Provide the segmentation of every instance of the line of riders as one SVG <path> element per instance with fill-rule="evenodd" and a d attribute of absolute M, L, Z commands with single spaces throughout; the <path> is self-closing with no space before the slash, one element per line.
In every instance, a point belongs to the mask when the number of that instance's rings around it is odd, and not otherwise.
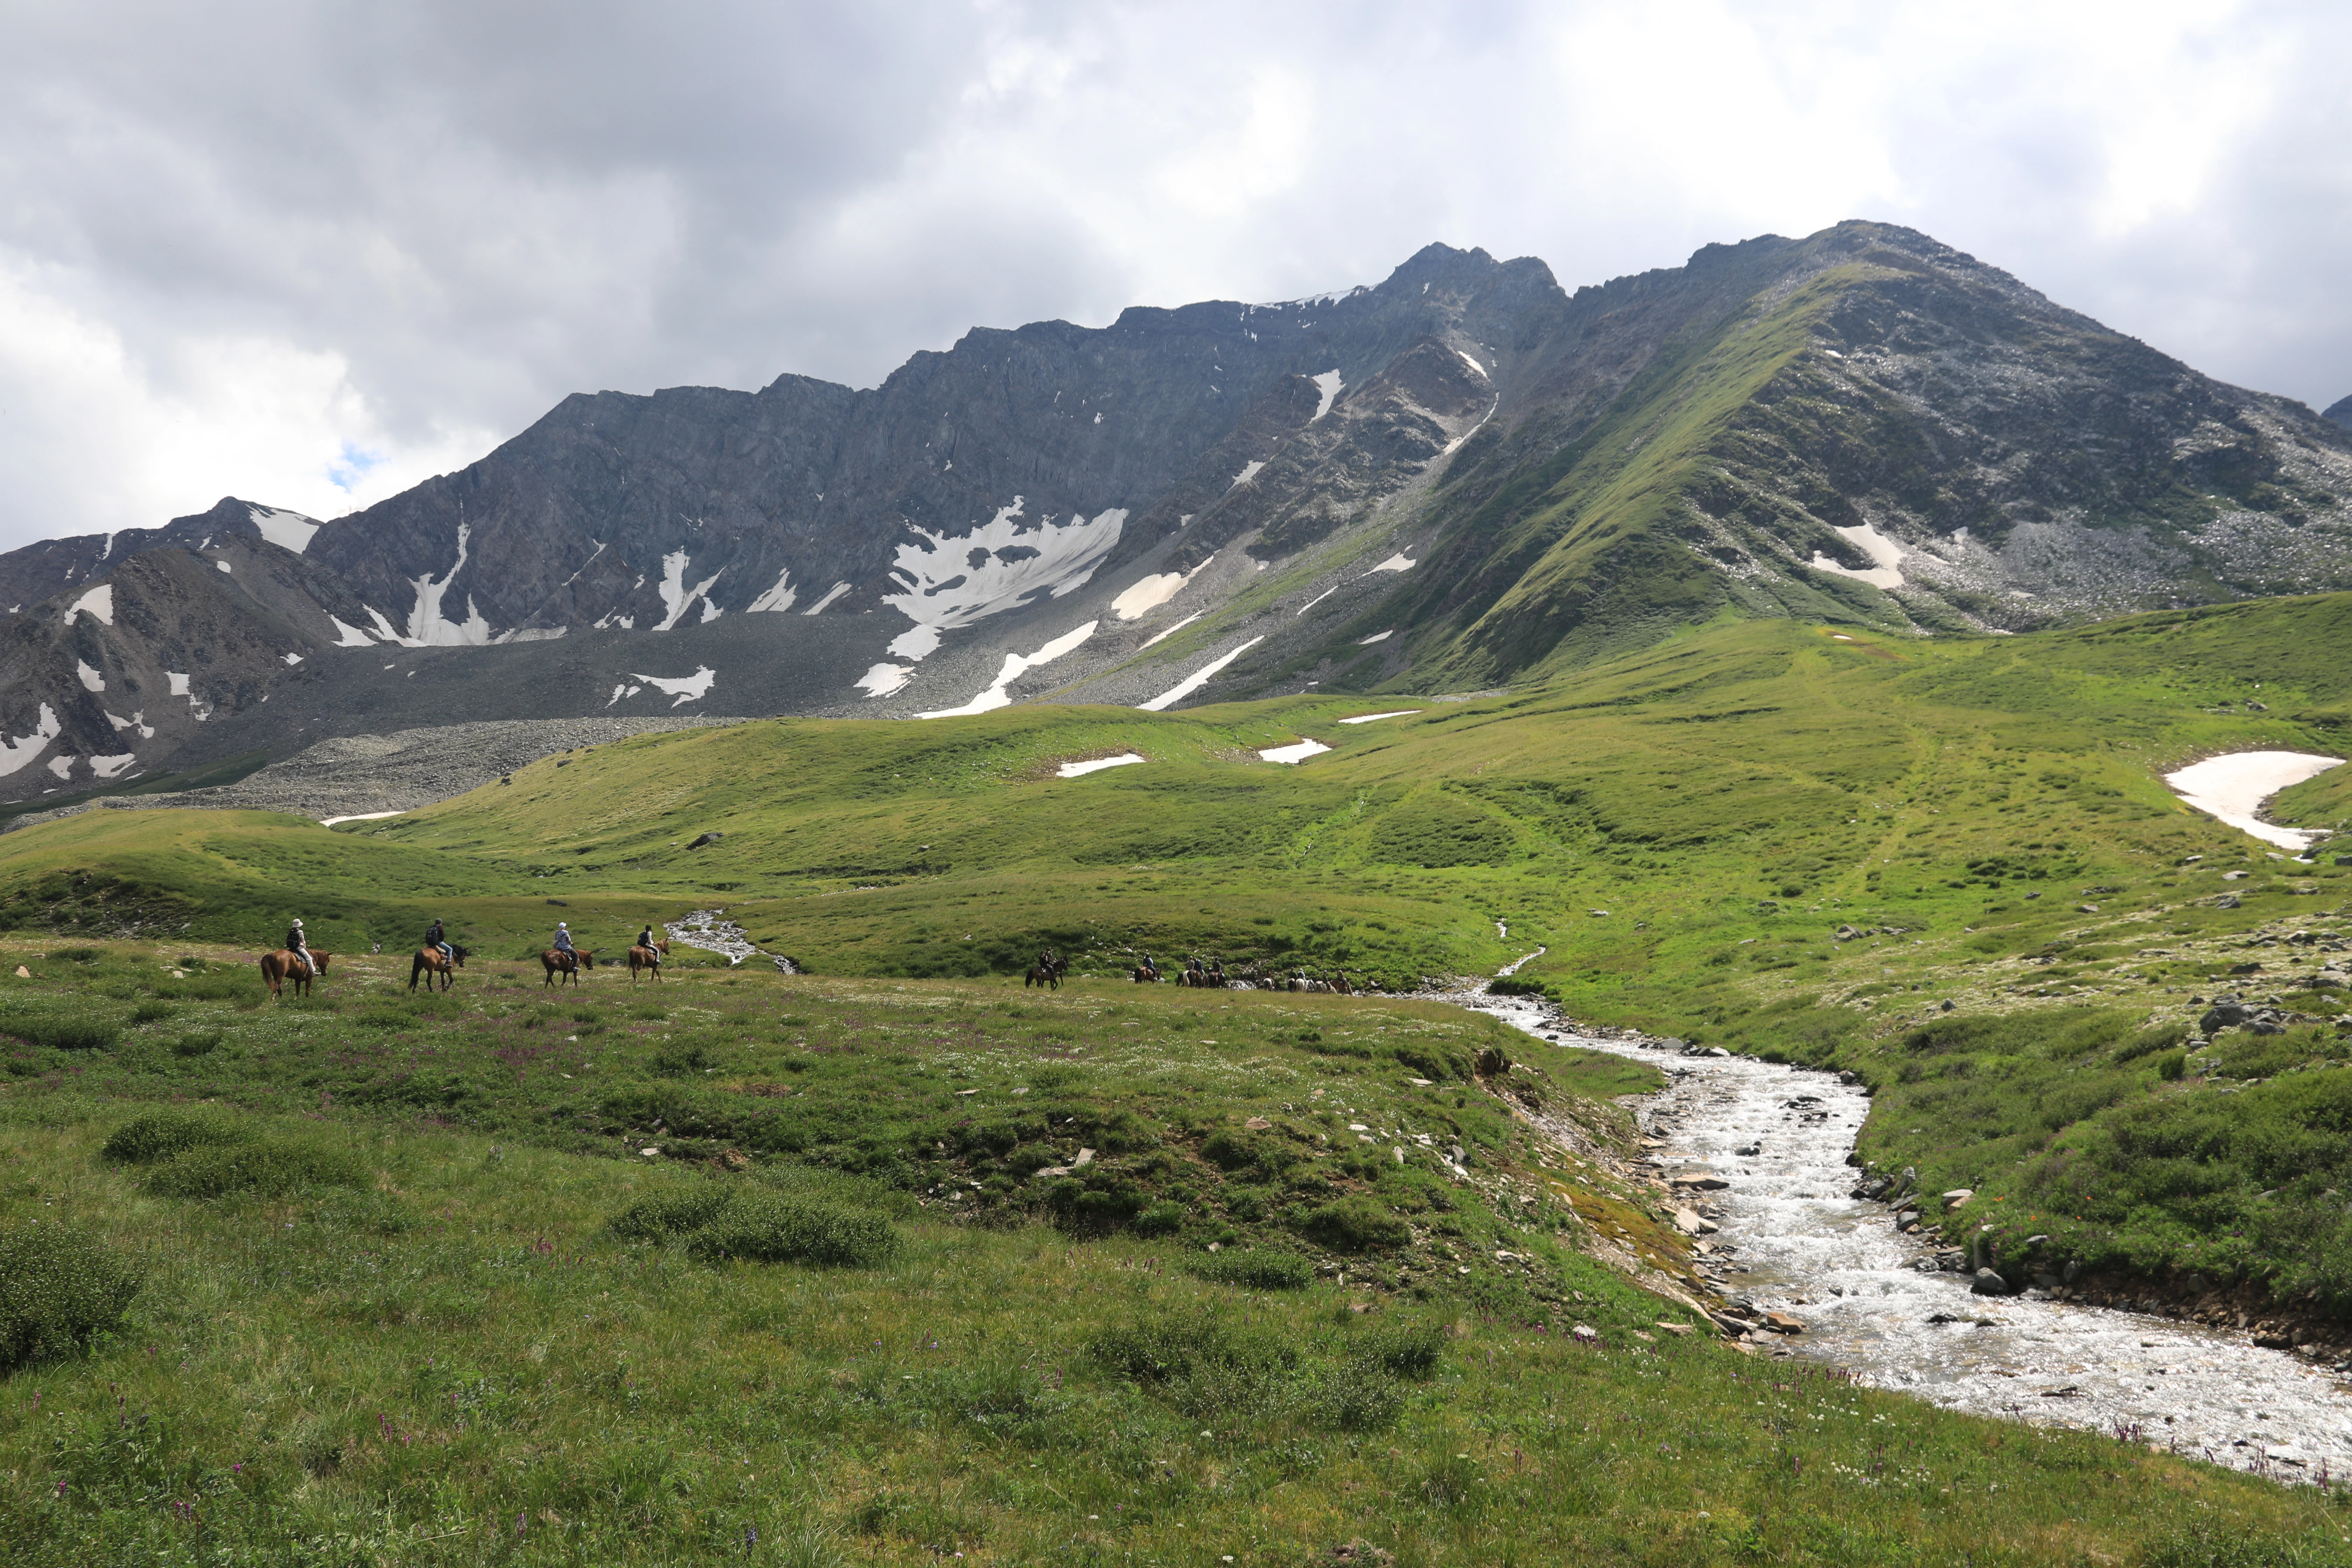
<path fill-rule="evenodd" d="M 1311 976 L 1301 967 L 1287 974 L 1269 973 L 1253 962 L 1228 972 L 1219 958 L 1205 962 L 1195 954 L 1173 976 L 1173 983 L 1181 986 L 1217 989 L 1263 990 L 1344 994 L 1360 994 L 1366 988 L 1349 981 L 1343 971 L 1334 970 L 1329 979 Z M 1070 963 L 1049 948 L 1041 950 L 1036 962 L 1024 974 L 1024 990 L 1034 985 L 1056 989 Z M 1139 984 L 1158 984 L 1169 979 L 1147 952 L 1130 972 L 1131 980 Z"/>
<path fill-rule="evenodd" d="M 325 973 L 334 955 L 308 948 L 302 920 L 295 917 L 290 923 L 283 949 L 262 954 L 258 966 L 270 996 L 280 997 L 282 985 L 291 982 L 299 997 L 308 995 L 314 979 Z M 409 989 L 415 992 L 421 978 L 431 990 L 436 981 L 444 993 L 454 984 L 455 972 L 465 966 L 470 949 L 448 942 L 443 921 L 436 917 L 413 958 Z M 544 984 L 577 984 L 580 970 L 594 968 L 594 952 L 576 948 L 567 922 L 558 922 L 553 946 L 540 954 L 545 973 Z M 649 922 L 627 952 L 632 981 L 643 971 L 660 980 L 662 963 L 670 951 L 669 940 L 656 937 Z"/>
<path fill-rule="evenodd" d="M 1362 989 L 1337 969 L 1327 981 L 1295 968 L 1288 975 L 1268 974 L 1251 963 L 1228 973 L 1221 959 L 1203 960 L 1195 954 L 1172 978 L 1179 986 L 1356 994 Z M 291 921 L 283 949 L 264 954 L 258 963 L 270 996 L 279 997 L 282 984 L 292 982 L 298 996 L 308 995 L 314 977 L 325 973 L 333 954 L 309 949 L 301 920 Z M 429 991 L 436 981 L 444 993 L 453 985 L 455 971 L 464 967 L 470 950 L 447 941 L 443 922 L 436 917 L 426 930 L 422 945 L 413 956 L 409 989 L 415 992 L 421 978 Z M 567 922 L 559 921 L 551 947 L 541 953 L 545 986 L 578 983 L 579 971 L 595 967 L 593 952 L 576 948 Z M 649 922 L 628 950 L 627 960 L 633 982 L 644 971 L 658 981 L 670 942 L 656 938 Z M 1047 947 L 1024 975 L 1024 989 L 1034 986 L 1057 990 L 1070 963 Z M 1136 984 L 1157 984 L 1167 978 L 1147 952 L 1130 973 Z"/>

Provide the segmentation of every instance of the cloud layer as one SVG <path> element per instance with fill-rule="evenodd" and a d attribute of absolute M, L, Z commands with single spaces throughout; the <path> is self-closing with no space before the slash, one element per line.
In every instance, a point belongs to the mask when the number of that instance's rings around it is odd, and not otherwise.
<path fill-rule="evenodd" d="M 1869 216 L 1914 225 L 2222 378 L 2324 403 L 2351 392 L 2352 110 L 2332 73 L 2352 45 L 2352 11 L 2325 4 L 1940 5 L 1531 4 L 945 4 L 401 5 L 239 0 L 196 7 L 100 3 L 15 7 L 0 70 L 0 549 L 46 535 L 152 524 L 234 494 L 331 516 L 475 458 L 573 390 L 761 384 L 788 370 L 865 385 L 975 324 L 1107 320 L 1125 304 L 1287 297 L 1377 279 L 1429 239 L 1544 258 L 1568 286 L 1680 260 L 1701 244 Z"/>

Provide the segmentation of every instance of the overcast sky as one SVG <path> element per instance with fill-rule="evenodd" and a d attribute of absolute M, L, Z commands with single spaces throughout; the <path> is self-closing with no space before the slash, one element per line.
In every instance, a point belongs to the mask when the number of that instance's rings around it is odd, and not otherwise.
<path fill-rule="evenodd" d="M 0 0 L 0 549 L 54 534 L 152 525 L 231 494 L 332 517 L 478 457 L 572 390 L 761 385 L 785 370 L 870 385 L 915 350 L 945 347 L 968 328 L 1057 317 L 1099 325 L 1127 304 L 1280 299 L 1378 279 L 1430 239 L 1544 258 L 1567 287 L 1682 260 L 1700 245 L 1868 216 L 1916 226 L 2216 376 L 2325 405 L 2352 391 L 2352 5 L 2333 3 L 1739 4 L 1120 3 L 687 0 L 113 3 Z"/>

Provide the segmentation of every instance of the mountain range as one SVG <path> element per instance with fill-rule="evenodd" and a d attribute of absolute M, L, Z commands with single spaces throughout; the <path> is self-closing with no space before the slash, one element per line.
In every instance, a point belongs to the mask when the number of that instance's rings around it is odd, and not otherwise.
<path fill-rule="evenodd" d="M 1280 303 L 1131 308 L 1108 325 L 979 329 L 862 391 L 787 374 L 757 393 L 709 388 L 573 395 L 479 462 L 331 521 L 234 498 L 158 528 L 48 541 L 0 556 L 0 801 L 27 803 L 227 777 L 330 737 L 472 721 L 782 713 L 925 717 L 1042 700 L 1159 708 L 1307 690 L 1486 689 L 1552 674 L 1720 618 L 1797 616 L 1905 636 L 1985 636 L 2159 608 L 2352 587 L 2352 397 L 2326 411 L 2221 384 L 1913 230 L 1853 221 L 1809 237 L 1706 247 L 1684 265 L 1568 291 L 1542 262 L 1430 245 L 1377 285 Z"/>

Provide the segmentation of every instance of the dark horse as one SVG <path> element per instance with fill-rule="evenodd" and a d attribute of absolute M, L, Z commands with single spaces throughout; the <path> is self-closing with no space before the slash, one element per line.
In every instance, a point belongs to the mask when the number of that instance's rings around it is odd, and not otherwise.
<path fill-rule="evenodd" d="M 463 945 L 453 945 L 454 959 L 445 959 L 436 948 L 422 948 L 413 956 L 410 991 L 415 990 L 420 976 L 426 978 L 429 988 L 433 978 L 438 977 L 440 990 L 446 992 L 454 983 L 454 969 L 463 967 L 470 951 Z"/>
<path fill-rule="evenodd" d="M 308 996 L 315 974 L 323 974 L 332 955 L 313 950 L 310 953 L 313 965 L 305 965 L 291 951 L 281 949 L 261 955 L 259 968 L 269 994 L 274 998 L 280 998 L 282 983 L 291 980 L 298 996 Z"/>
<path fill-rule="evenodd" d="M 545 985 L 554 985 L 559 974 L 564 976 L 567 983 L 576 985 L 580 968 L 593 969 L 593 954 L 591 951 L 550 949 L 542 952 L 541 959 L 545 973 Z"/>
<path fill-rule="evenodd" d="M 1137 964 L 1132 973 L 1132 977 L 1135 982 L 1140 984 L 1159 983 L 1162 978 L 1160 970 L 1154 965 L 1148 963 Z"/>
<path fill-rule="evenodd" d="M 1024 990 L 1034 985 L 1057 990 L 1062 977 L 1068 968 L 1068 961 L 1054 954 L 1049 951 L 1040 954 L 1039 963 L 1029 969 L 1024 975 Z"/>

